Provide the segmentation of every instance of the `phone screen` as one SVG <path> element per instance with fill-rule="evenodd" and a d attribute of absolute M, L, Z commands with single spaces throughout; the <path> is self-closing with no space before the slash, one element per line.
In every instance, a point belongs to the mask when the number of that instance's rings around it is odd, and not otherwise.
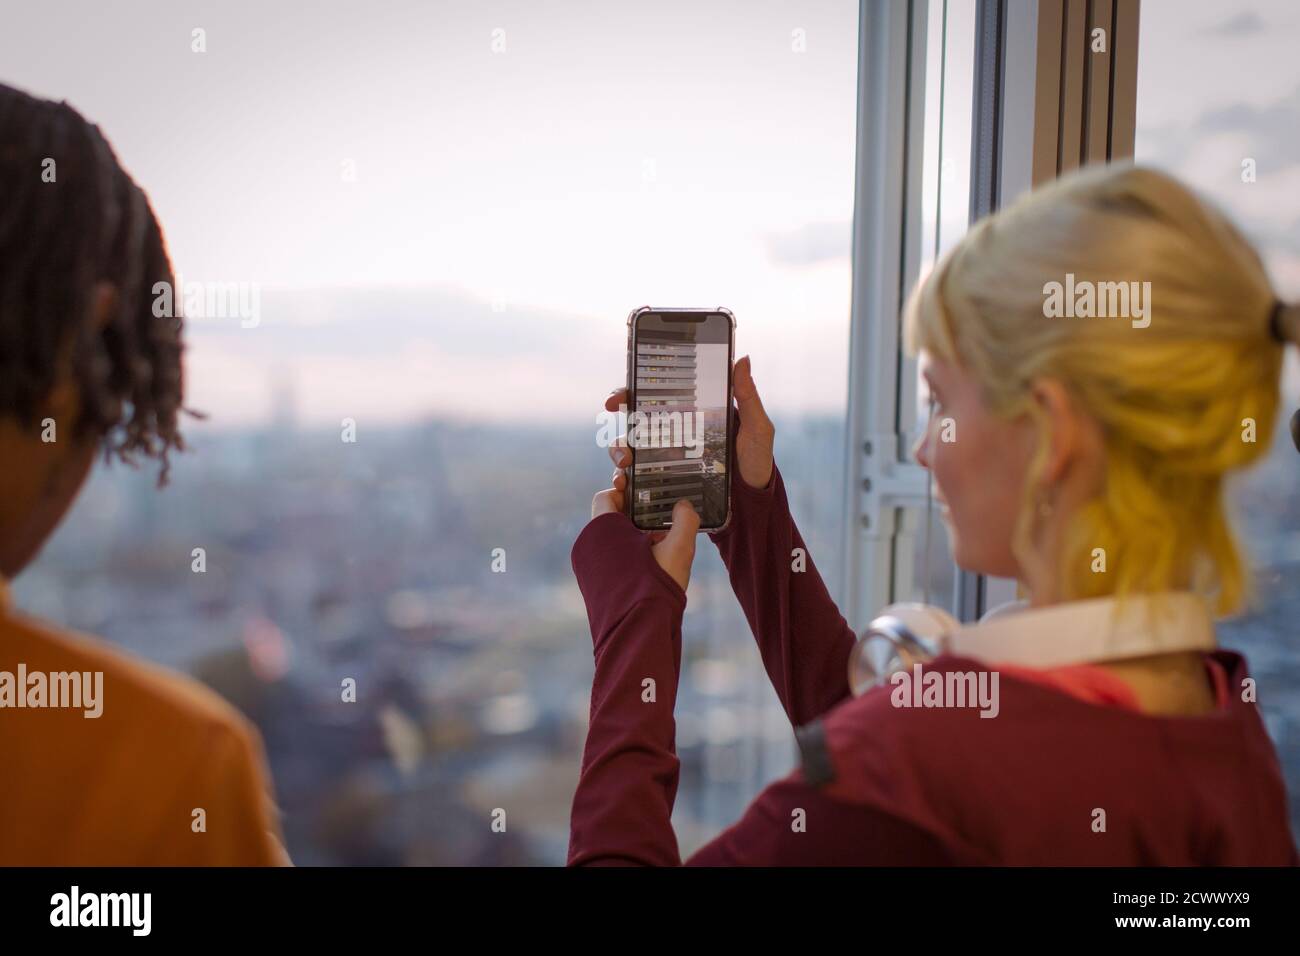
<path fill-rule="evenodd" d="M 672 508 L 680 498 L 688 499 L 701 517 L 700 531 L 723 529 L 729 518 L 730 490 L 729 440 L 732 404 L 731 373 L 735 318 L 725 310 L 646 309 L 634 311 L 629 321 L 628 388 L 630 398 L 627 434 L 633 457 L 628 482 L 628 504 L 635 526 L 649 531 L 670 528 Z"/>

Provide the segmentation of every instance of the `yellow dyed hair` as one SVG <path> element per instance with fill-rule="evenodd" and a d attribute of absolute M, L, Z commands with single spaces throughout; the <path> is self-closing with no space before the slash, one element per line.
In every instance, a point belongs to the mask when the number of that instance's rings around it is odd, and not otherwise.
<path fill-rule="evenodd" d="M 1029 397 L 1029 383 L 1042 376 L 1060 381 L 1101 426 L 1105 445 L 1105 481 L 1098 495 L 1072 516 L 1059 562 L 1064 599 L 1133 595 L 1190 588 L 1204 594 L 1223 615 L 1241 609 L 1251 594 L 1251 580 L 1227 517 L 1223 497 L 1224 475 L 1266 455 L 1275 428 L 1283 348 L 1269 333 L 1269 319 L 1276 297 L 1258 253 L 1226 218 L 1177 180 L 1159 171 L 1125 164 L 1090 168 L 1064 176 L 975 225 L 913 292 L 906 307 L 905 334 L 908 351 L 927 350 L 976 376 L 992 413 L 1007 419 L 1030 414 L 1039 425 L 1039 446 L 1030 468 L 1012 549 L 1024 559 L 1047 442 L 1048 422 Z M 1137 329 L 1129 318 L 1047 317 L 1047 283 L 1064 283 L 1071 272 L 1077 283 L 1150 282 L 1149 326 Z M 1094 548 L 1104 548 L 1106 573 L 1093 572 Z M 1253 419 L 1256 441 L 1246 440 Z"/>

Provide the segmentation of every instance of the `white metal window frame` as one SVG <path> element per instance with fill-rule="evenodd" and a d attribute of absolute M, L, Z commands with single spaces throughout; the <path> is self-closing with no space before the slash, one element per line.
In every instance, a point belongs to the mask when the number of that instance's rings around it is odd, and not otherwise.
<path fill-rule="evenodd" d="M 894 595 L 894 539 L 899 531 L 899 509 L 924 505 L 925 481 L 921 468 L 900 462 L 898 416 L 900 339 L 897 319 L 903 303 L 905 242 L 909 215 L 919 222 L 919 181 L 921 151 L 915 147 L 918 107 L 909 103 L 908 90 L 923 87 L 925 46 L 915 27 L 926 20 L 927 0 L 882 3 L 864 0 L 860 4 L 857 120 L 847 421 L 846 538 L 842 613 L 853 628 L 860 628 Z"/>
<path fill-rule="evenodd" d="M 845 618 L 856 629 L 864 627 L 880 608 L 911 592 L 917 517 L 930 508 L 926 471 L 908 460 L 906 445 L 915 424 L 915 366 L 902 355 L 899 318 L 905 297 L 919 277 L 923 250 L 922 189 L 926 152 L 927 69 L 943 69 L 943 63 L 926 63 L 931 14 L 947 19 L 950 0 L 860 0 L 859 53 L 846 470 L 846 533 L 840 590 Z M 970 218 L 972 222 L 1044 181 L 1078 165 L 1132 155 L 1135 115 L 1139 0 L 976 0 L 976 45 L 971 109 Z M 1017 597 L 1016 582 L 957 570 L 949 608 L 963 620 L 977 619 L 986 609 Z M 1096 29 L 1105 33 L 1104 51 L 1093 50 Z"/>

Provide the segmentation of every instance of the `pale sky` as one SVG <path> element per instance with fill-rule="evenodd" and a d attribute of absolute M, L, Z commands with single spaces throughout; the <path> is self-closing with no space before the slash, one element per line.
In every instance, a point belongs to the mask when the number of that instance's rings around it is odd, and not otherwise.
<path fill-rule="evenodd" d="M 1136 159 L 1168 167 L 1217 201 L 1263 248 L 1276 284 L 1291 297 L 1300 297 L 1300 55 L 1300 5 L 1290 0 L 1246 0 L 1231 4 L 1169 0 L 1143 0 L 1139 67 Z M 1242 182 L 1242 160 L 1255 159 L 1257 177 L 1254 183 Z"/>
<path fill-rule="evenodd" d="M 740 346 L 756 349 L 780 405 L 833 408 L 844 401 L 857 6 L 850 2 L 565 2 L 205 3 L 141 0 L 127 6 L 52 0 L 11 14 L 0 43 L 4 79 L 37 94 L 68 99 L 104 127 L 126 164 L 154 198 L 176 261 L 188 280 L 260 282 L 269 287 L 434 285 L 515 310 L 543 310 L 586 331 L 589 343 L 565 384 L 528 374 L 547 355 L 517 355 L 505 340 L 499 356 L 465 360 L 456 341 L 469 334 L 494 336 L 492 327 L 465 328 L 450 315 L 429 315 L 428 336 L 406 352 L 352 361 L 348 350 L 319 355 L 305 334 L 273 373 L 257 331 L 211 345 L 196 327 L 190 365 L 194 398 L 220 421 L 265 414 L 271 373 L 291 378 L 305 416 L 332 419 L 340 410 L 396 418 L 437 411 L 505 418 L 519 415 L 507 392 L 474 399 L 468 386 L 485 380 L 518 381 L 522 392 L 545 384 L 557 394 L 539 416 L 584 416 L 622 373 L 626 313 L 641 305 L 727 306 L 740 318 Z M 314 319 L 284 297 L 265 325 Z M 191 29 L 206 29 L 207 53 L 191 52 Z M 826 261 L 816 261 L 826 224 L 834 247 Z M 343 161 L 355 160 L 357 182 L 343 182 Z M 795 30 L 802 31 L 806 52 L 793 52 Z M 364 392 L 372 378 L 384 394 Z"/>
<path fill-rule="evenodd" d="M 262 323 L 252 330 L 222 319 L 193 321 L 188 364 L 191 398 L 219 427 L 266 420 L 276 400 L 289 392 L 303 421 L 456 417 L 518 421 L 523 395 L 537 420 L 592 422 L 604 394 L 623 379 L 626 315 L 638 305 L 728 307 L 737 315 L 737 356 L 752 352 L 756 379 L 773 411 L 843 410 L 846 388 L 858 4 L 847 0 L 456 2 L 252 2 L 45 0 L 8 13 L 0 42 L 0 79 L 42 96 L 67 99 L 104 128 L 124 163 L 154 199 L 178 269 L 189 280 L 260 283 L 264 288 Z M 1300 122 L 1300 8 L 1284 1 L 1239 4 L 1143 0 L 1138 152 L 1197 180 L 1235 173 L 1243 149 L 1264 150 L 1255 190 L 1223 178 L 1218 194 L 1231 211 L 1282 237 L 1300 235 L 1300 153 L 1233 124 L 1267 128 L 1271 114 L 1218 117 L 1213 136 L 1195 128 L 1213 110 L 1289 103 L 1291 123 Z M 1277 263 L 1278 273 L 1300 293 L 1299 240 Z M 953 22 L 973 23 L 974 0 L 951 3 Z M 206 30 L 206 53 L 192 52 L 193 29 Z M 946 148 L 965 150 L 955 117 Z M 951 36 L 950 53 L 966 57 L 969 40 Z"/>

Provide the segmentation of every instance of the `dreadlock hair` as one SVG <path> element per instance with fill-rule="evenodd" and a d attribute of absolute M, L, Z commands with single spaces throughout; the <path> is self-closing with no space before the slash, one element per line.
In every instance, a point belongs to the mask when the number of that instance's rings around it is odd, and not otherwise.
<path fill-rule="evenodd" d="M 41 100 L 0 84 L 0 417 L 14 417 L 22 429 L 38 430 L 41 409 L 53 390 L 69 374 L 79 393 L 80 413 L 71 430 L 75 437 L 99 442 L 105 457 L 134 465 L 137 454 L 160 462 L 159 487 L 167 483 L 170 451 L 185 449 L 176 423 L 183 402 L 181 315 L 154 315 L 155 283 L 175 283 L 160 226 L 144 193 L 121 167 L 102 132 L 66 103 Z M 99 325 L 94 314 L 101 281 L 114 289 L 107 321 Z M 45 181 L 46 160 L 54 160 L 52 181 Z"/>

